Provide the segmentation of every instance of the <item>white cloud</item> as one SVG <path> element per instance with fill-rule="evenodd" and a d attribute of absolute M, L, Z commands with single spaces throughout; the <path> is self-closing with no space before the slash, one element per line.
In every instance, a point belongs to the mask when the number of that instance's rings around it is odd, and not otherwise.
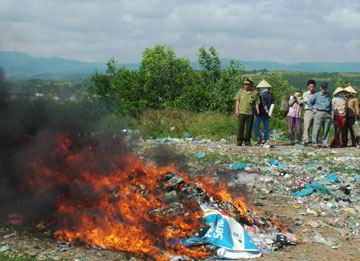
<path fill-rule="evenodd" d="M 200 0 L 196 1 L 184 0 L 79 0 L 75 1 L 37 0 L 1 0 L 0 5 L 0 49 L 22 51 L 33 55 L 49 57 L 56 56 L 87 61 L 106 62 L 112 55 L 121 62 L 140 62 L 143 49 L 152 47 L 157 43 L 170 45 L 176 52 L 178 56 L 186 56 L 195 61 L 198 47 L 214 45 L 222 58 L 234 58 L 244 60 L 265 60 L 291 63 L 305 61 L 360 61 L 359 45 L 360 37 L 360 5 L 354 1 L 319 0 L 315 1 L 305 0 L 248 0 L 244 1 L 230 0 Z"/>

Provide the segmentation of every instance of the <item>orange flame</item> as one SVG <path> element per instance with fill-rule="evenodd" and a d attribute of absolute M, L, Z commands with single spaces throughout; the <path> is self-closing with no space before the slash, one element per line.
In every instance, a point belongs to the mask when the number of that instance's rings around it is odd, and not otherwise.
<path fill-rule="evenodd" d="M 23 191 L 30 195 L 46 195 L 51 192 L 57 194 L 52 223 L 56 225 L 56 231 L 54 235 L 61 240 L 66 240 L 72 242 L 81 241 L 91 246 L 130 252 L 141 254 L 145 257 L 150 256 L 159 260 L 165 260 L 170 259 L 165 252 L 171 255 L 185 255 L 192 258 L 205 258 L 213 255 L 202 246 L 187 248 L 180 244 L 176 246 L 170 243 L 174 240 L 191 236 L 202 224 L 200 220 L 203 214 L 199 206 L 190 200 L 181 201 L 186 206 L 178 208 L 174 207 L 164 199 L 164 190 L 167 186 L 161 187 L 160 180 L 170 173 L 175 173 L 183 178 L 185 183 L 196 184 L 190 178 L 187 173 L 177 170 L 173 164 L 165 167 L 157 167 L 131 155 L 126 154 L 122 140 L 114 139 L 110 143 L 102 142 L 100 137 L 90 135 L 89 139 L 94 140 L 93 144 L 88 144 L 80 148 L 74 144 L 69 135 L 60 135 L 55 137 L 49 133 L 39 139 L 28 164 L 29 172 L 22 187 Z M 224 183 L 214 184 L 210 179 L 202 178 L 199 185 L 204 188 L 208 196 L 212 195 L 222 201 L 230 201 L 245 219 L 251 220 L 247 213 L 244 197 L 234 198 L 229 194 Z"/>

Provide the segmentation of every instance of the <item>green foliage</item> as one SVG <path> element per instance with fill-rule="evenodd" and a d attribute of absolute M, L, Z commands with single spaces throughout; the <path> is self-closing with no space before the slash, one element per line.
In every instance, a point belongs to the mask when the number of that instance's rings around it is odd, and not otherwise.
<path fill-rule="evenodd" d="M 287 81 L 282 79 L 282 73 L 270 72 L 267 77 L 266 80 L 272 87 L 271 88 L 271 93 L 273 94 L 275 102 L 274 117 L 282 117 L 284 116 L 282 112 L 280 110 L 281 101 L 282 97 L 283 97 L 289 94 L 294 91 L 294 87 L 289 87 Z"/>
<path fill-rule="evenodd" d="M 105 130 L 110 133 L 119 133 L 121 130 L 126 129 L 134 129 L 137 127 L 137 123 L 135 119 L 130 116 L 124 115 L 112 114 L 108 113 L 110 114 L 106 114 L 102 117 L 99 120 L 96 127 L 96 131 L 103 131 Z"/>
<path fill-rule="evenodd" d="M 338 78 L 337 79 L 335 85 L 336 87 L 340 87 L 344 88 L 350 85 L 351 85 L 351 83 L 347 83 L 346 80 L 340 77 Z"/>
<path fill-rule="evenodd" d="M 136 117 L 145 109 L 153 109 L 176 108 L 194 111 L 196 112 L 209 111 L 228 112 L 233 111 L 234 103 L 233 98 L 242 81 L 244 71 L 238 62 L 231 61 L 226 70 L 221 70 L 221 64 L 220 59 L 214 47 L 210 47 L 208 52 L 203 46 L 199 50 L 199 63 L 201 67 L 201 71 L 196 71 L 190 65 L 189 59 L 181 58 L 177 58 L 174 51 L 168 46 L 157 45 L 151 49 L 145 49 L 139 71 L 130 71 L 124 68 L 117 69 L 115 60 L 112 57 L 107 64 L 108 68 L 106 74 L 94 73 L 91 78 L 95 86 L 89 89 L 90 96 L 94 97 L 98 97 L 108 105 L 108 109 L 113 113 L 126 113 Z"/>
<path fill-rule="evenodd" d="M 31 257 L 31 256 L 25 254 L 22 256 L 17 256 L 10 254 L 4 253 L 0 253 L 0 261 L 35 261 L 36 259 L 35 257 Z"/>
<path fill-rule="evenodd" d="M 184 87 L 191 85 L 193 83 L 195 76 L 195 70 L 190 65 L 190 60 L 183 58 L 176 58 L 175 52 L 170 47 L 166 46 L 157 45 L 152 49 L 145 49 L 139 71 L 142 86 L 147 102 L 148 107 L 156 109 L 173 106 L 174 102 L 183 92 Z"/>
<path fill-rule="evenodd" d="M 206 50 L 204 46 L 199 49 L 198 62 L 200 66 L 201 70 L 200 72 L 201 78 L 201 83 L 206 87 L 211 88 L 211 85 L 216 83 L 219 79 L 221 74 L 221 62 L 219 57 L 214 47 L 210 47 L 208 53 Z"/>
<path fill-rule="evenodd" d="M 237 118 L 233 115 L 213 112 L 193 113 L 195 112 L 173 109 L 168 109 L 164 110 L 147 110 L 141 115 L 138 121 L 137 129 L 140 130 L 142 136 L 146 138 L 171 137 L 183 137 L 185 131 L 196 137 L 213 138 L 217 140 L 222 138 L 229 139 L 235 139 L 237 128 Z"/>

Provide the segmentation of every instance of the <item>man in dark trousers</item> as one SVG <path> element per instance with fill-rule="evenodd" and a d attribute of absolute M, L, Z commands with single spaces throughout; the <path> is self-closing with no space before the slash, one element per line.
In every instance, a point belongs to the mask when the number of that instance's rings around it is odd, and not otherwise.
<path fill-rule="evenodd" d="M 237 94 L 234 99 L 236 100 L 235 113 L 238 118 L 238 122 L 239 124 L 238 129 L 237 142 L 237 146 L 241 146 L 244 141 L 246 146 L 251 146 L 251 135 L 254 118 L 254 113 L 259 114 L 259 98 L 257 93 L 252 90 L 253 81 L 247 78 L 245 78 L 243 82 L 244 88 L 239 90 Z"/>

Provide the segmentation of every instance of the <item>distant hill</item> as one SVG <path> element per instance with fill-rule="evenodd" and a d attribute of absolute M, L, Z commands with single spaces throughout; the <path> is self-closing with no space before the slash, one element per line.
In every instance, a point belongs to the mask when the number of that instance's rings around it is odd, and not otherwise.
<path fill-rule="evenodd" d="M 0 51 L 0 65 L 4 70 L 8 79 L 33 79 L 56 80 L 75 80 L 88 78 L 94 71 L 105 72 L 106 70 L 106 63 L 91 63 L 65 59 L 56 57 L 54 58 L 48 58 L 34 57 L 25 53 L 17 52 Z M 247 71 L 256 70 L 261 70 L 265 69 L 269 71 L 273 70 L 280 71 L 316 72 L 338 72 L 342 73 L 349 72 L 360 72 L 360 63 L 303 63 L 287 64 L 264 61 L 240 61 Z M 141 64 L 138 63 L 130 63 L 126 64 L 118 64 L 119 67 L 123 66 L 131 70 L 137 70 Z M 222 67 L 225 68 L 229 63 L 231 59 L 222 59 Z M 191 65 L 198 69 L 199 65 L 195 62 L 192 62 Z"/>
<path fill-rule="evenodd" d="M 46 58 L 34 57 L 24 53 L 18 52 L 10 52 L 0 51 L 0 65 L 5 71 L 7 78 L 12 79 L 29 79 L 33 78 L 44 79 L 74 79 L 86 78 L 96 70 L 103 72 L 106 70 L 106 64 L 102 63 L 89 63 L 55 57 L 56 58 Z"/>

